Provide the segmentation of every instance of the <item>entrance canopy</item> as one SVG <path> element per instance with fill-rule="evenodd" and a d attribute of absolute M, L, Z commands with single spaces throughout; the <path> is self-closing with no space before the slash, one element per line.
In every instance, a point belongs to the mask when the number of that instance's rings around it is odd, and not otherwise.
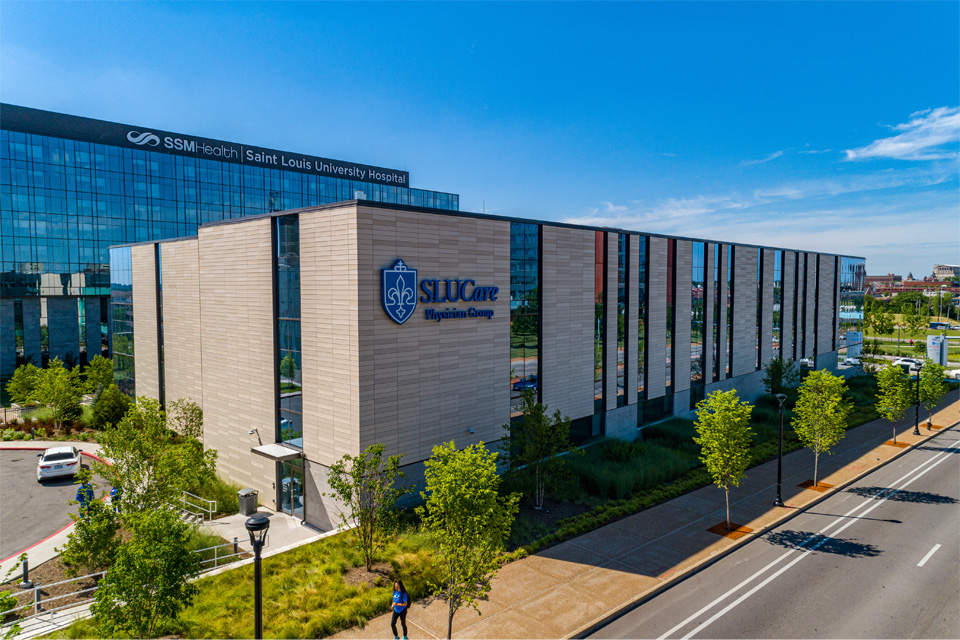
<path fill-rule="evenodd" d="M 271 444 L 266 444 L 254 447 L 251 450 L 252 452 L 270 459 L 279 462 L 301 457 L 301 451 L 276 443 Z"/>

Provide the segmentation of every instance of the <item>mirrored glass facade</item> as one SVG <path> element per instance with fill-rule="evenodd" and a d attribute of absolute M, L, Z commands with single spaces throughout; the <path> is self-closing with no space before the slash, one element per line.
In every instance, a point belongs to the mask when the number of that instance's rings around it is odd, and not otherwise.
<path fill-rule="evenodd" d="M 515 417 L 519 415 L 518 409 L 522 394 L 526 389 L 534 390 L 538 395 L 540 328 L 540 295 L 539 280 L 540 258 L 540 226 L 536 224 L 511 223 L 510 249 L 511 253 L 510 276 L 510 318 L 511 416 Z"/>
<path fill-rule="evenodd" d="M 132 398 L 135 394 L 133 312 L 131 252 L 130 246 L 109 249 L 111 263 L 115 266 L 111 271 L 111 295 L 110 314 L 112 351 L 114 363 L 114 380 L 122 392 Z"/>
<path fill-rule="evenodd" d="M 711 292 L 713 307 L 712 330 L 712 341 L 713 361 L 711 382 L 717 382 L 720 378 L 721 348 L 723 344 L 720 339 L 720 331 L 723 308 L 720 302 L 720 277 L 722 262 L 722 244 L 712 244 L 713 259 L 712 270 L 712 283 Z"/>
<path fill-rule="evenodd" d="M 782 341 L 781 309 L 783 298 L 783 250 L 774 250 L 773 294 L 772 319 L 772 325 L 773 331 L 772 338 L 773 358 L 781 357 Z"/>
<path fill-rule="evenodd" d="M 733 300 L 734 286 L 733 271 L 732 267 L 735 255 L 735 246 L 728 245 L 726 256 L 726 274 L 727 284 L 726 307 L 726 331 L 725 350 L 726 354 L 725 361 L 725 378 L 730 378 L 732 369 L 732 347 L 733 337 L 732 333 L 734 324 L 733 319 L 733 313 L 734 309 Z"/>
<path fill-rule="evenodd" d="M 594 277 L 595 324 L 594 339 L 594 415 L 592 431 L 593 436 L 602 434 L 603 415 L 605 411 L 604 404 L 606 332 L 606 273 L 607 237 L 606 232 L 596 231 L 594 235 L 595 244 Z"/>
<path fill-rule="evenodd" d="M 276 329 L 278 338 L 277 352 L 279 408 L 277 441 L 302 449 L 302 384 L 300 286 L 300 252 L 298 215 L 274 217 L 276 295 L 277 301 Z"/>
<path fill-rule="evenodd" d="M 848 347 L 856 347 L 863 343 L 852 342 L 847 339 L 847 332 L 863 332 L 865 277 L 865 261 L 860 258 L 841 257 L 839 275 L 839 343 L 841 358 L 846 355 Z"/>
<path fill-rule="evenodd" d="M 694 409 L 697 402 L 703 399 L 705 390 L 704 367 L 705 295 L 706 291 L 705 268 L 705 242 L 692 242 L 691 313 L 691 352 L 690 375 L 690 410 Z"/>

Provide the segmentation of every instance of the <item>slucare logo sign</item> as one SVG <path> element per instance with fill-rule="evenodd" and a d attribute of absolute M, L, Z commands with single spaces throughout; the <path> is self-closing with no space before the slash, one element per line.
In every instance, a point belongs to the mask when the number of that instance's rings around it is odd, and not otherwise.
<path fill-rule="evenodd" d="M 499 293 L 499 287 L 479 286 L 471 279 L 424 279 L 419 281 L 419 296 L 417 292 L 417 270 L 409 268 L 402 259 L 398 259 L 390 269 L 381 269 L 381 281 L 382 305 L 387 316 L 397 324 L 403 324 L 414 314 L 418 301 L 425 304 L 451 304 L 459 302 L 495 302 Z M 425 319 L 440 322 L 446 319 L 477 318 L 492 319 L 495 310 L 472 307 L 465 309 L 447 307 L 443 309 L 429 308 L 425 309 Z"/>

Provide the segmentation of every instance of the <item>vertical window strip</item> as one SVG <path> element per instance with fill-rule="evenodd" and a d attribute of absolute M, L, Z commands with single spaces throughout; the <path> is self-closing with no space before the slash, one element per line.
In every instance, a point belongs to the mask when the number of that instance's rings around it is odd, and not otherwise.
<path fill-rule="evenodd" d="M 628 362 L 626 346 L 628 333 L 627 320 L 627 313 L 629 296 L 627 286 L 629 271 L 629 236 L 625 234 L 618 234 L 618 262 L 617 321 L 617 407 L 626 406 L 626 374 Z"/>
<path fill-rule="evenodd" d="M 713 244 L 714 259 L 713 270 L 713 303 L 714 309 L 712 321 L 713 325 L 713 337 L 714 343 L 712 346 L 714 354 L 712 372 L 712 381 L 717 382 L 720 378 L 720 360 L 722 344 L 720 340 L 720 333 L 722 308 L 720 304 L 719 287 L 721 268 L 722 266 L 723 244 Z"/>
<path fill-rule="evenodd" d="M 647 293 L 649 284 L 648 277 L 647 259 L 649 238 L 645 236 L 639 236 L 639 245 L 637 289 L 638 296 L 637 345 L 638 404 L 646 398 L 646 387 L 647 369 L 645 365 L 647 361 Z"/>

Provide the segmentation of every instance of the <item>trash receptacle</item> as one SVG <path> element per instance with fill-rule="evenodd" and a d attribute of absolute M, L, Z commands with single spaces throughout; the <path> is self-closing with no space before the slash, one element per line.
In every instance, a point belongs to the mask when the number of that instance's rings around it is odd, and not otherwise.
<path fill-rule="evenodd" d="M 256 514 L 257 510 L 258 497 L 258 493 L 255 489 L 249 488 L 245 488 L 238 491 L 239 513 L 245 516 L 250 516 Z"/>

